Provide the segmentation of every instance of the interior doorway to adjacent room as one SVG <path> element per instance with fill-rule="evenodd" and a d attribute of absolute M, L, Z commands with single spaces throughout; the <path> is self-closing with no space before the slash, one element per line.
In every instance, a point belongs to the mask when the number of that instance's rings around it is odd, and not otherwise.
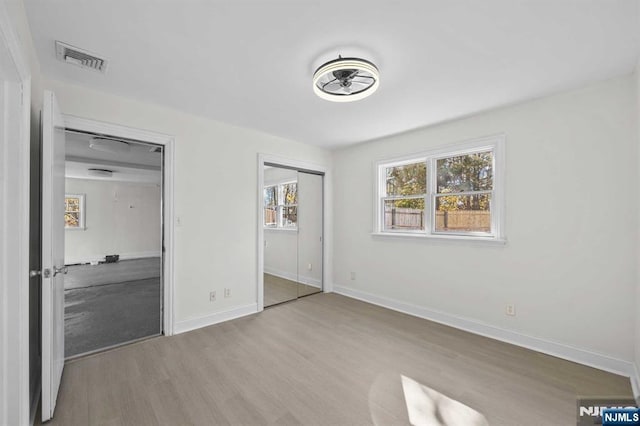
<path fill-rule="evenodd" d="M 64 285 L 65 313 L 65 358 L 72 358 L 142 339 L 163 334 L 163 266 L 162 258 L 163 236 L 163 184 L 164 146 L 144 142 L 88 133 L 66 129 L 65 181 L 65 264 L 67 272 Z"/>

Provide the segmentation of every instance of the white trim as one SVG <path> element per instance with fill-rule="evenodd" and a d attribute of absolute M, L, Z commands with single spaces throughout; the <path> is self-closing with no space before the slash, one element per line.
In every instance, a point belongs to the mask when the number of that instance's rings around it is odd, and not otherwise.
<path fill-rule="evenodd" d="M 392 236 L 402 238 L 413 238 L 473 241 L 477 240 L 502 242 L 506 241 L 505 232 L 505 188 L 504 184 L 505 168 L 505 134 L 497 134 L 459 142 L 447 144 L 430 150 L 401 156 L 388 157 L 374 161 L 374 185 L 373 230 L 372 235 L 379 236 Z M 491 150 L 493 154 L 493 183 L 491 207 L 491 233 L 451 233 L 435 230 L 434 201 L 437 195 L 436 190 L 436 182 L 437 176 L 436 163 L 438 159 Z M 381 200 L 394 197 L 388 197 L 384 193 L 385 184 L 382 168 L 394 167 L 418 162 L 425 162 L 428 176 L 427 183 L 427 192 L 410 198 L 425 198 L 425 230 L 405 231 L 383 230 L 383 212 Z"/>
<path fill-rule="evenodd" d="M 471 319 L 458 316 L 396 300 L 376 295 L 349 287 L 334 284 L 334 292 L 339 294 L 410 315 L 425 319 L 466 331 L 564 359 L 630 378 L 634 373 L 633 363 L 588 350 L 512 331 Z"/>
<path fill-rule="evenodd" d="M 397 238 L 402 239 L 411 238 L 422 239 L 432 241 L 456 241 L 467 244 L 469 243 L 474 244 L 498 245 L 498 246 L 507 244 L 507 240 L 490 237 L 472 237 L 457 235 L 442 235 L 438 234 L 430 235 L 424 235 L 423 233 L 409 232 L 372 232 L 370 236 L 377 238 L 377 237 L 388 238 Z"/>
<path fill-rule="evenodd" d="M 117 124 L 84 118 L 68 114 L 63 114 L 65 121 L 65 126 L 72 129 L 99 134 L 114 136 L 118 136 L 124 138 L 162 145 L 172 144 L 175 138 L 170 135 L 147 130 L 130 127 Z"/>
<path fill-rule="evenodd" d="M 633 394 L 635 399 L 638 404 L 640 404 L 640 376 L 638 367 L 634 362 L 632 365 L 632 372 L 630 376 L 630 380 Z"/>
<path fill-rule="evenodd" d="M 275 227 L 264 227 L 263 230 L 266 231 L 270 231 L 290 233 L 298 233 L 298 228 L 296 227 L 289 227 L 285 228 L 279 227 L 281 228 Z"/>
<path fill-rule="evenodd" d="M 17 189 L 17 196 L 0 200 L 0 209 L 5 210 L 10 203 L 17 219 L 11 223 L 14 235 L 10 235 L 12 248 L 6 252 L 0 248 L 1 264 L 8 265 L 0 274 L 0 348 L 0 424 L 26 425 L 30 420 L 29 369 L 29 235 L 30 165 L 31 80 L 31 70 L 23 53 L 18 35 L 11 21 L 5 2 L 0 2 L 0 45 L 8 54 L 10 61 L 1 61 L 0 75 L 15 77 L 11 80 L 1 80 L 0 84 L 4 85 L 2 92 L 6 95 L 10 89 L 21 101 L 10 122 L 15 125 L 15 133 L 20 135 L 14 141 L 14 146 L 18 146 L 18 161 L 14 158 L 7 158 L 4 152 L 0 157 L 0 170 L 4 171 L 12 186 Z M 8 398 L 10 394 L 15 396 L 17 403 L 8 404 Z M 5 224 L 0 223 L 0 233 L 6 237 Z M 10 127 L 0 123 L 3 132 L 7 132 Z M 5 102 L 5 107 L 11 105 Z"/>
<path fill-rule="evenodd" d="M 245 305 L 233 308 L 223 311 L 205 315 L 176 322 L 174 330 L 175 334 L 178 334 L 201 328 L 238 318 L 257 313 L 257 304 L 253 303 L 251 304 Z"/>
<path fill-rule="evenodd" d="M 164 289 L 163 294 L 164 298 L 163 305 L 163 326 L 164 334 L 169 336 L 174 334 L 175 316 L 174 306 L 175 290 L 174 261 L 175 257 L 174 248 L 174 231 L 175 217 L 174 194 L 175 158 L 175 140 L 173 136 L 145 130 L 63 114 L 65 121 L 65 127 L 82 131 L 119 137 L 162 145 L 164 149 L 165 164 L 163 169 L 164 177 L 163 193 L 164 215 L 162 223 L 164 236 L 165 256 L 163 264 L 163 281 Z"/>
<path fill-rule="evenodd" d="M 326 166 L 274 155 L 259 153 L 258 158 L 257 207 L 258 211 L 257 232 L 257 307 L 258 313 L 264 309 L 264 244 L 264 202 L 263 198 L 264 178 L 264 163 L 269 163 L 306 170 L 324 173 L 323 189 L 323 292 L 328 293 L 333 291 L 332 282 L 326 277 L 332 277 L 332 265 L 331 254 L 332 242 L 331 238 L 332 232 L 332 211 L 331 199 L 332 177 L 331 170 Z"/>
<path fill-rule="evenodd" d="M 98 262 L 105 261 L 105 255 L 93 254 L 95 255 L 84 255 L 80 257 L 65 258 L 65 265 L 84 264 L 93 262 L 98 261 Z M 119 260 L 143 259 L 144 258 L 161 257 L 161 251 L 149 251 L 147 252 L 133 252 L 129 253 L 119 254 Z"/>
<path fill-rule="evenodd" d="M 323 283 L 319 279 L 290 272 L 267 267 L 264 268 L 264 273 L 299 283 L 314 287 L 321 288 Z"/>

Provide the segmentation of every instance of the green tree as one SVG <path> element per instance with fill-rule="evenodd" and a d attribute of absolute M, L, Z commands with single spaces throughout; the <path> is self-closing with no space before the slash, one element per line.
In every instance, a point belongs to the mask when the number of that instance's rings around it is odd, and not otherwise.
<path fill-rule="evenodd" d="M 491 191 L 493 183 L 493 153 L 489 151 L 441 159 L 437 161 L 437 188 L 439 194 L 454 193 L 461 193 L 475 191 Z M 443 211 L 466 210 L 488 210 L 490 199 L 488 194 L 474 194 L 469 196 L 461 195 L 441 196 L 437 198 L 437 210 Z"/>
<path fill-rule="evenodd" d="M 388 168 L 386 177 L 387 193 L 388 196 L 400 195 L 401 196 L 423 196 L 420 198 L 415 198 L 399 200 L 395 200 L 393 203 L 395 207 L 420 209 L 424 209 L 424 194 L 426 194 L 426 164 L 423 162 Z"/>

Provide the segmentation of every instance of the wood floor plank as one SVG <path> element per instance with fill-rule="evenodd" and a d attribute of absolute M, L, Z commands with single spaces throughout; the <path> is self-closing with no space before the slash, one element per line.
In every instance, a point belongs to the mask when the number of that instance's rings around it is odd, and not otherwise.
<path fill-rule="evenodd" d="M 161 337 L 72 361 L 66 366 L 56 412 L 51 425 L 233 425 L 238 424 L 385 425 L 408 424 L 409 419 L 402 381 L 404 377 L 467 406 L 481 414 L 492 425 L 538 425 L 575 424 L 576 399 L 581 396 L 604 397 L 632 397 L 628 378 L 619 376 L 334 294 L 318 294 L 268 309 L 261 313 L 171 337 Z"/>

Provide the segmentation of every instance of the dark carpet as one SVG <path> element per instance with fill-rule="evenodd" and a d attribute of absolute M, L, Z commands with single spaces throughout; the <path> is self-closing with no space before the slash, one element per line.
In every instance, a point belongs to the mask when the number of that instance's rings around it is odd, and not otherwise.
<path fill-rule="evenodd" d="M 73 278 L 75 268 L 82 275 L 83 287 L 65 289 L 65 356 L 69 357 L 106 348 L 142 338 L 161 334 L 161 290 L 159 269 L 149 275 L 159 276 L 114 283 L 104 283 L 104 270 L 100 270 L 98 285 L 91 285 L 91 276 L 83 267 L 70 267 L 69 274 Z M 120 279 L 128 277 L 122 273 L 122 265 L 113 264 L 118 272 L 115 276 Z M 140 275 L 138 268 L 133 268 L 136 279 Z M 130 266 L 136 266 L 134 261 L 128 261 Z M 76 285 L 81 280 L 73 279 Z"/>

